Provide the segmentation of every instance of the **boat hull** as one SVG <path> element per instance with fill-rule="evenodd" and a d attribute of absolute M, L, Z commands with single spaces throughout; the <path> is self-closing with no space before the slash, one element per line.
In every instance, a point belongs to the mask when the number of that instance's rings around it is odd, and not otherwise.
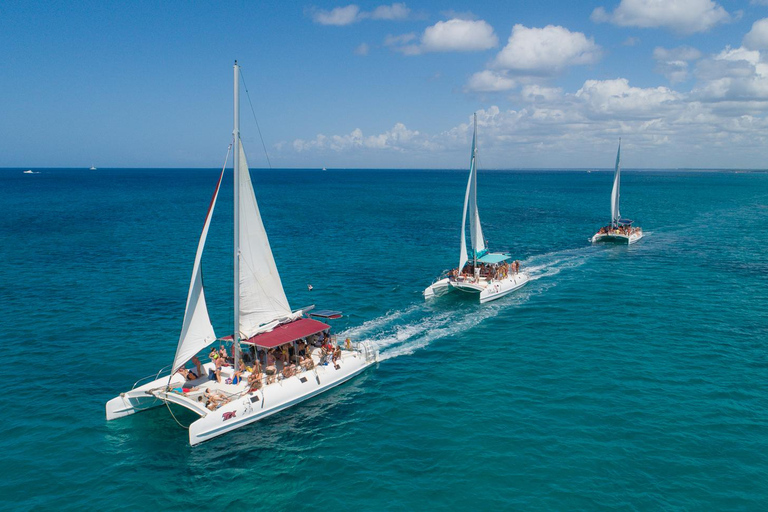
<path fill-rule="evenodd" d="M 316 396 L 355 377 L 374 364 L 374 360 L 369 361 L 361 360 L 356 362 L 342 361 L 338 370 L 331 364 L 317 368 L 317 374 L 313 371 L 303 373 L 244 396 L 225 405 L 192 423 L 189 428 L 189 443 L 194 446 L 236 429 L 258 421 Z"/>
<path fill-rule="evenodd" d="M 425 289 L 423 293 L 425 299 L 430 299 L 442 296 L 450 292 L 451 288 L 450 283 L 448 278 L 444 278 L 434 283 Z"/>
<path fill-rule="evenodd" d="M 638 242 L 643 236 L 642 230 L 639 232 L 630 234 L 632 235 L 617 234 L 595 234 L 591 239 L 591 243 L 608 243 L 629 245 Z"/>
<path fill-rule="evenodd" d="M 500 280 L 488 281 L 483 279 L 476 281 L 454 281 L 447 278 L 439 281 L 424 290 L 424 298 L 428 299 L 441 296 L 453 291 L 457 291 L 478 296 L 480 303 L 483 303 L 498 299 L 511 293 L 525 285 L 529 281 L 529 277 L 525 272 L 521 272 Z"/>
<path fill-rule="evenodd" d="M 162 405 L 167 402 L 181 406 L 201 416 L 189 426 L 189 445 L 196 445 L 269 416 L 313 397 L 358 375 L 378 361 L 378 352 L 369 346 L 366 350 L 344 351 L 337 365 L 331 363 L 317 366 L 313 369 L 262 387 L 257 391 L 247 394 L 244 381 L 241 385 L 216 384 L 203 378 L 186 385 L 177 373 L 171 380 L 172 387 L 197 385 L 201 389 L 197 395 L 207 386 L 234 396 L 231 401 L 212 411 L 205 408 L 203 404 L 185 395 L 165 391 L 170 379 L 166 376 L 145 384 L 110 400 L 106 405 L 106 419 L 111 420 Z"/>

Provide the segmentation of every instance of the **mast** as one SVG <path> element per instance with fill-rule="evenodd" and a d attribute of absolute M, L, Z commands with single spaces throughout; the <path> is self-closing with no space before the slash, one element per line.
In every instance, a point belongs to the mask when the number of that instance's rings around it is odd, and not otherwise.
<path fill-rule="evenodd" d="M 477 118 L 476 112 L 473 114 L 474 120 L 473 143 L 472 148 L 472 181 L 473 179 L 472 188 L 472 200 L 471 204 L 476 208 L 476 192 L 477 188 L 476 184 L 477 170 L 477 164 L 476 160 L 477 150 Z M 473 253 L 473 268 L 477 268 L 477 251 L 475 247 L 475 237 L 472 237 Z M 473 214 L 476 212 L 474 210 L 470 216 L 470 220 L 473 224 L 471 227 L 471 233 L 475 235 L 475 225 L 474 227 L 475 219 Z"/>
<path fill-rule="evenodd" d="M 240 279 L 239 266 L 240 243 L 239 236 L 239 206 L 240 200 L 239 196 L 240 182 L 240 138 L 239 115 L 239 67 L 235 59 L 234 68 L 234 119 L 233 136 L 235 148 L 235 154 L 233 170 L 234 177 L 233 181 L 234 185 L 234 328 L 233 337 L 234 367 L 236 370 L 239 366 L 239 343 L 240 339 L 239 326 L 240 295 L 239 290 Z"/>

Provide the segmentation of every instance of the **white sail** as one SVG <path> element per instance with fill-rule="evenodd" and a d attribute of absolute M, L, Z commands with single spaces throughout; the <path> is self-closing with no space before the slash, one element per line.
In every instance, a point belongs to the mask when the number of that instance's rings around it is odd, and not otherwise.
<path fill-rule="evenodd" d="M 614 180 L 611 198 L 611 210 L 612 226 L 617 227 L 621 218 L 619 205 L 620 199 L 620 151 L 621 139 L 620 141 L 616 159 Z"/>
<path fill-rule="evenodd" d="M 470 167 L 470 172 L 465 197 L 461 228 L 460 269 L 462 269 L 468 260 L 466 241 L 466 231 L 467 213 L 469 212 L 470 233 L 471 245 L 473 252 L 473 258 L 482 252 L 486 248 L 481 226 L 477 204 L 477 166 L 476 162 L 477 150 L 477 122 L 475 113 L 474 120 L 474 128 Z"/>
<path fill-rule="evenodd" d="M 237 140 L 240 177 L 239 192 L 240 196 L 239 211 L 239 233 L 240 247 L 239 270 L 239 329 L 241 336 L 248 338 L 260 331 L 259 327 L 275 320 L 292 317 L 291 310 L 283 288 L 255 197 L 247 163 L 242 143 Z"/>
<path fill-rule="evenodd" d="M 468 261 L 466 246 L 466 223 L 467 211 L 472 180 L 472 175 L 471 172 L 465 195 L 461 227 L 460 240 L 460 262 L 458 268 L 460 272 Z"/>
<path fill-rule="evenodd" d="M 172 368 L 174 371 L 188 361 L 197 353 L 216 340 L 216 336 L 208 314 L 203 285 L 201 260 L 212 216 L 221 184 L 223 174 L 222 170 L 207 214 L 195 257 L 182 328 Z"/>
<path fill-rule="evenodd" d="M 485 250 L 485 242 L 482 231 L 477 204 L 477 121 L 475 113 L 474 118 L 474 130 L 470 174 L 471 190 L 469 198 L 469 217 L 471 242 L 475 257 Z"/>

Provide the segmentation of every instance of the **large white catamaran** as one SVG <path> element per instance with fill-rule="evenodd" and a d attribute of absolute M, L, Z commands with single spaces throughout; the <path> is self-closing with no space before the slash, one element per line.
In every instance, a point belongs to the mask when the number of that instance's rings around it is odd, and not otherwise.
<path fill-rule="evenodd" d="M 621 140 L 619 140 L 619 145 L 616 158 L 613 187 L 611 197 L 611 223 L 601 228 L 590 240 L 592 243 L 605 242 L 609 242 L 623 244 L 631 244 L 636 242 L 643 237 L 642 227 L 632 227 L 633 221 L 621 218 L 620 207 L 620 186 L 621 164 Z"/>
<path fill-rule="evenodd" d="M 492 253 L 488 251 L 481 226 L 477 204 L 477 117 L 475 113 L 474 118 L 474 128 L 469 177 L 465 195 L 460 238 L 460 261 L 458 267 L 445 273 L 435 282 L 424 290 L 423 294 L 426 299 L 442 296 L 454 290 L 476 295 L 482 303 L 500 298 L 518 289 L 528 282 L 530 276 L 519 270 L 519 261 L 513 261 L 510 255 L 503 253 Z M 466 240 L 466 231 L 467 217 L 469 217 L 469 226 L 471 247 L 469 255 Z"/>
<path fill-rule="evenodd" d="M 110 420 L 165 404 L 184 407 L 201 417 L 189 425 L 189 443 L 194 445 L 254 422 L 323 392 L 359 374 L 378 359 L 377 349 L 368 343 L 351 343 L 348 339 L 341 348 L 330 334 L 330 326 L 314 318 L 336 318 L 339 312 L 327 311 L 291 310 L 282 285 L 255 197 L 239 129 L 239 66 L 234 63 L 234 325 L 238 327 L 233 335 L 218 340 L 210 320 L 206 304 L 201 267 L 201 259 L 224 171 L 220 176 L 207 214 L 195 257 L 182 328 L 172 365 L 136 383 L 133 388 L 106 403 L 106 418 Z M 198 356 L 212 345 L 210 361 L 203 364 Z M 189 361 L 195 364 L 191 371 L 184 368 Z"/>

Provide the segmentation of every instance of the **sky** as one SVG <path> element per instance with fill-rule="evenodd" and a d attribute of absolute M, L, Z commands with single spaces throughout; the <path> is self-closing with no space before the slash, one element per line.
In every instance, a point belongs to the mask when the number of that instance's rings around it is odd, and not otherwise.
<path fill-rule="evenodd" d="M 232 133 L 232 64 L 238 59 L 248 93 L 241 87 L 241 132 L 252 168 L 468 168 L 473 114 L 477 113 L 481 168 L 611 168 L 620 137 L 624 168 L 768 168 L 768 0 L 666 0 L 504 1 L 334 2 L 330 1 L 128 2 L 93 1 L 64 2 L 4 0 L 0 5 L 0 167 L 216 167 L 222 165 Z"/>

